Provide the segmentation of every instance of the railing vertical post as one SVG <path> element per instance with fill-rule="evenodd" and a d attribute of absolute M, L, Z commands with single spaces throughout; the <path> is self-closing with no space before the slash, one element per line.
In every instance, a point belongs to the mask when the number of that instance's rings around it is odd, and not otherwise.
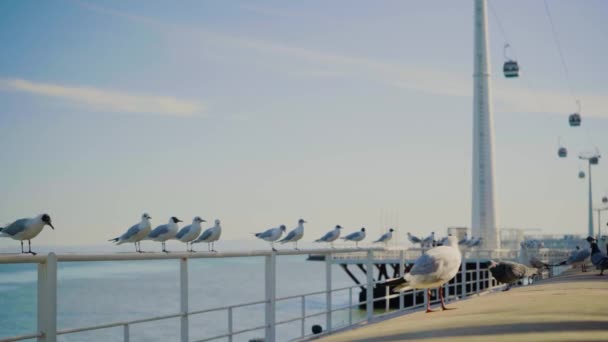
<path fill-rule="evenodd" d="M 476 291 L 478 295 L 480 292 L 480 266 L 479 257 L 476 261 Z"/>
<path fill-rule="evenodd" d="M 231 342 L 233 341 L 233 309 L 234 308 L 230 307 L 228 309 L 228 331 L 229 335 L 228 337 L 228 341 Z"/>
<path fill-rule="evenodd" d="M 400 277 L 404 277 L 405 273 L 405 251 L 401 249 L 400 253 L 400 257 L 399 274 Z M 399 310 L 403 310 L 404 308 L 404 291 L 399 292 Z"/>
<path fill-rule="evenodd" d="M 182 315 L 180 323 L 181 329 L 181 342 L 188 342 L 189 338 L 189 328 L 188 305 L 188 263 L 187 258 L 180 258 L 180 303 L 181 301 L 180 310 Z"/>
<path fill-rule="evenodd" d="M 390 297 L 389 299 L 390 294 L 390 290 L 389 286 L 386 286 L 385 289 L 385 312 L 387 312 L 389 311 L 390 303 Z"/>
<path fill-rule="evenodd" d="M 265 299 L 266 303 L 265 318 L 266 329 L 265 330 L 265 342 L 275 342 L 275 303 L 276 295 L 275 297 L 276 277 L 276 257 L 275 253 L 265 256 Z"/>
<path fill-rule="evenodd" d="M 461 299 L 465 298 L 467 296 L 466 287 L 466 274 L 467 276 L 466 268 L 467 264 L 466 260 L 463 259 L 462 261 L 461 268 Z"/>
<path fill-rule="evenodd" d="M 125 342 L 129 342 L 130 340 L 130 335 L 129 326 L 128 324 L 124 324 L 123 327 L 123 341 Z"/>
<path fill-rule="evenodd" d="M 301 296 L 301 318 L 302 316 L 301 325 L 301 336 L 304 337 L 305 335 L 305 323 L 306 315 L 305 296 Z"/>
<path fill-rule="evenodd" d="M 371 322 L 373 315 L 373 304 L 374 306 L 373 300 L 374 296 L 373 273 L 373 253 L 370 249 L 367 253 L 366 269 L 367 277 L 366 302 L 367 318 L 367 322 Z"/>
<path fill-rule="evenodd" d="M 329 332 L 332 330 L 332 291 L 331 293 L 332 287 L 332 258 L 331 254 L 327 254 L 325 258 L 326 272 L 326 331 Z"/>
<path fill-rule="evenodd" d="M 56 342 L 57 328 L 57 256 L 52 252 L 48 254 L 45 264 L 39 264 L 38 271 L 38 301 L 38 330 L 43 333 L 42 338 L 38 338 L 38 341 L 51 342 Z"/>
<path fill-rule="evenodd" d="M 353 324 L 353 317 L 352 310 L 353 312 L 352 294 L 352 288 L 353 287 L 349 288 L 349 326 Z"/>

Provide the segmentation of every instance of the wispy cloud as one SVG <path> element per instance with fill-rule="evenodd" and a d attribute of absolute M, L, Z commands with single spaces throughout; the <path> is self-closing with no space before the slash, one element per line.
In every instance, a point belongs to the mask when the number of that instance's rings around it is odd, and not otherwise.
<path fill-rule="evenodd" d="M 85 106 L 90 110 L 123 113 L 153 114 L 186 117 L 203 114 L 205 108 L 203 104 L 195 101 L 184 100 L 169 96 L 165 96 L 134 94 L 85 86 L 70 86 L 47 83 L 42 83 L 21 79 L 0 79 L 0 90 L 22 92 L 42 96 L 52 97 Z"/>

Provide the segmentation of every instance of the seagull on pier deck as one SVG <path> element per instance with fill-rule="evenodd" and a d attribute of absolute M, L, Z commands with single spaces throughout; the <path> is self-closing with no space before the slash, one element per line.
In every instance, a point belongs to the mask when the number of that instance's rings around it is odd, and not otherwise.
<path fill-rule="evenodd" d="M 325 242 L 330 243 L 331 247 L 334 248 L 334 241 L 339 238 L 342 227 L 340 225 L 336 225 L 336 226 L 332 231 L 328 232 L 323 236 L 315 241 L 316 242 Z"/>
<path fill-rule="evenodd" d="M 5 227 L 0 229 L 0 237 L 9 237 L 15 240 L 19 240 L 21 243 L 21 253 L 27 253 L 34 255 L 37 254 L 31 250 L 31 239 L 35 238 L 40 233 L 46 224 L 54 230 L 54 226 L 52 225 L 50 216 L 47 214 L 41 214 L 33 218 L 23 218 L 17 220 Z M 23 241 L 28 240 L 29 251 L 25 252 L 23 248 Z"/>
<path fill-rule="evenodd" d="M 596 268 L 600 270 L 599 276 L 603 275 L 604 270 L 608 268 L 608 256 L 600 250 L 595 239 L 592 237 L 588 237 L 587 240 L 590 244 L 591 248 L 591 259 L 592 263 Z"/>
<path fill-rule="evenodd" d="M 418 237 L 414 236 L 410 233 L 408 231 L 407 236 L 409 241 L 413 244 L 421 244 L 422 242 L 422 240 Z"/>
<path fill-rule="evenodd" d="M 407 273 L 401 278 L 388 281 L 386 286 L 394 286 L 393 291 L 405 291 L 413 289 L 427 289 L 427 307 L 426 312 L 433 312 L 430 307 L 431 300 L 430 298 L 431 288 L 439 288 L 439 294 L 442 310 L 448 310 L 444 302 L 442 285 L 448 282 L 457 274 L 461 264 L 461 254 L 458 245 L 458 241 L 456 237 L 452 236 L 448 236 L 445 245 L 432 248 L 428 250 L 416 260 L 409 273 Z"/>
<path fill-rule="evenodd" d="M 387 244 L 392 238 L 393 233 L 394 229 L 392 228 L 390 228 L 388 232 L 382 235 L 378 240 L 372 242 L 375 243 L 382 243 Z"/>
<path fill-rule="evenodd" d="M 274 242 L 280 239 L 283 233 L 286 229 L 286 225 L 279 225 L 281 226 L 275 228 L 271 228 L 263 232 L 258 233 L 254 233 L 257 238 L 264 240 L 270 243 L 271 247 L 273 251 L 277 251 L 274 247 Z"/>
<path fill-rule="evenodd" d="M 508 261 L 504 261 L 497 263 L 491 260 L 488 269 L 489 269 L 493 277 L 500 283 L 508 284 L 507 287 L 502 291 L 508 291 L 512 286 L 516 282 L 526 277 L 530 277 L 538 274 L 539 270 L 538 269 L 529 267 L 525 265 L 514 262 Z"/>
<path fill-rule="evenodd" d="M 304 223 L 306 223 L 306 221 L 302 219 L 300 219 L 296 228 L 289 232 L 286 237 L 279 241 L 279 242 L 283 244 L 288 242 L 292 242 L 295 243 L 295 249 L 298 250 L 297 246 L 298 240 L 299 240 L 303 237 L 304 233 Z"/>
<path fill-rule="evenodd" d="M 141 253 L 140 241 L 147 237 L 151 230 L 151 225 L 150 221 L 151 217 L 145 212 L 141 217 L 141 221 L 138 223 L 130 227 L 125 233 L 118 237 L 108 240 L 114 242 L 118 245 L 125 243 L 134 243 L 136 252 Z"/>
<path fill-rule="evenodd" d="M 206 221 L 200 217 L 198 216 L 193 218 L 192 224 L 186 226 L 181 229 L 177 234 L 175 238 L 180 241 L 186 243 L 187 251 L 194 252 L 193 247 L 193 241 L 198 237 L 201 232 L 202 228 L 201 223 Z M 190 249 L 188 249 L 188 244 L 190 244 Z"/>
<path fill-rule="evenodd" d="M 365 228 L 363 227 L 359 231 L 351 233 L 344 237 L 341 238 L 346 241 L 351 241 L 355 242 L 356 247 L 358 248 L 358 243 L 364 239 L 366 237 Z"/>
<path fill-rule="evenodd" d="M 220 239 L 221 233 L 221 229 L 220 220 L 216 218 L 214 226 L 205 230 L 201 236 L 192 243 L 197 243 L 206 242 L 208 245 L 208 250 L 212 252 L 216 252 L 214 248 L 214 243 Z"/>
<path fill-rule="evenodd" d="M 167 240 L 172 239 L 177 235 L 179 228 L 177 223 L 182 221 L 175 217 L 170 217 L 168 224 L 160 225 L 150 232 L 146 239 L 157 241 L 162 243 L 162 252 L 169 253 L 166 249 L 166 244 L 165 244 Z"/>
<path fill-rule="evenodd" d="M 425 246 L 432 247 L 434 242 L 435 242 L 435 232 L 432 232 L 431 235 L 430 235 L 423 240 L 422 239 L 421 245 Z"/>

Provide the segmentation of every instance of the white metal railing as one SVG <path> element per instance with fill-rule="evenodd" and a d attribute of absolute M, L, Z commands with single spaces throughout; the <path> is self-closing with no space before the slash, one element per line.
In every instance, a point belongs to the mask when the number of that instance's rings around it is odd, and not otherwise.
<path fill-rule="evenodd" d="M 425 306 L 427 302 L 418 303 L 415 296 L 423 291 L 418 290 L 394 294 L 386 293 L 384 297 L 374 298 L 374 270 L 375 254 L 382 253 L 383 249 L 335 249 L 291 250 L 274 252 L 263 251 L 214 253 L 129 254 L 53 254 L 33 256 L 17 255 L 0 256 L 0 264 L 17 263 L 38 263 L 37 320 L 37 332 L 25 335 L 6 337 L 0 336 L 0 342 L 17 341 L 35 338 L 39 341 L 54 342 L 59 335 L 63 335 L 110 328 L 122 328 L 124 342 L 130 341 L 130 326 L 137 324 L 175 318 L 180 318 L 180 341 L 185 342 L 189 341 L 189 316 L 225 311 L 227 319 L 227 329 L 225 333 L 194 340 L 202 342 L 225 338 L 232 342 L 234 336 L 257 330 L 264 330 L 265 341 L 272 342 L 276 341 L 276 326 L 300 321 L 300 336 L 306 338 L 305 320 L 309 318 L 326 315 L 324 334 L 336 330 L 332 321 L 332 312 L 348 310 L 348 326 L 353 325 L 353 308 L 366 304 L 366 315 L 364 320 L 370 322 L 375 318 L 390 312 L 390 300 L 399 297 L 399 311 L 415 309 Z M 66 329 L 57 329 L 57 262 L 125 261 L 140 260 L 159 260 L 161 259 L 178 259 L 180 266 L 180 312 L 142 319 L 107 323 L 90 326 Z M 265 257 L 265 292 L 263 300 L 207 309 L 190 311 L 188 305 L 188 260 L 202 258 L 229 258 L 232 257 Z M 276 257 L 286 255 L 306 255 L 308 254 L 325 255 L 325 273 L 326 281 L 325 290 L 277 298 L 276 293 Z M 367 268 L 366 284 L 332 289 L 332 270 L 333 258 L 342 253 L 364 253 Z M 470 295 L 494 287 L 496 282 L 490 277 L 487 269 L 482 270 L 478 258 L 474 270 L 461 270 L 460 275 L 462 281 L 458 284 L 455 278 L 444 286 L 446 298 L 454 298 L 458 292 Z M 233 321 L 234 311 L 240 308 L 264 304 L 265 324 L 238 330 L 234 326 Z M 276 318 L 276 303 L 293 299 L 300 299 L 301 310 L 299 316 L 279 321 Z M 325 295 L 325 311 L 306 313 L 306 301 L 309 296 Z M 334 307 L 331 294 L 348 290 L 349 302 L 347 306 Z M 365 286 L 367 295 L 365 301 L 353 303 L 353 289 Z M 378 301 L 385 301 L 384 314 L 374 314 L 374 304 Z M 410 293 L 413 297 L 413 306 L 405 307 L 403 298 Z M 406 250 L 397 251 L 399 260 L 404 261 L 406 257 Z M 398 271 L 401 277 L 405 270 L 403 261 Z"/>

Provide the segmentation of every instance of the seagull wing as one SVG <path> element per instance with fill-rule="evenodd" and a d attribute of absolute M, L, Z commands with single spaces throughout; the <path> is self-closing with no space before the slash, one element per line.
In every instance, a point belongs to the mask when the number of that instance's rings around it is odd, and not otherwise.
<path fill-rule="evenodd" d="M 279 241 L 279 242 L 284 243 L 291 241 L 292 239 L 296 237 L 296 231 L 295 229 L 291 231 L 290 231 L 288 235 L 286 237 Z"/>
<path fill-rule="evenodd" d="M 1 232 L 7 235 L 12 236 L 13 236 L 22 232 L 27 228 L 27 225 L 28 219 L 23 218 L 25 219 L 20 219 L 12 223 L 8 226 L 3 228 Z"/>
<path fill-rule="evenodd" d="M 386 233 L 382 235 L 378 240 L 374 241 L 374 243 L 383 242 L 387 239 L 388 239 L 389 234 L 387 233 Z"/>
<path fill-rule="evenodd" d="M 121 236 L 120 236 L 119 240 L 126 240 L 132 237 L 137 234 L 140 230 L 139 224 L 136 224 L 131 227 Z"/>
<path fill-rule="evenodd" d="M 316 240 L 318 242 L 325 241 L 330 239 L 333 238 L 335 232 L 333 230 L 329 232 L 328 232 L 322 237 L 320 239 Z"/>
<path fill-rule="evenodd" d="M 149 237 L 154 238 L 156 238 L 163 234 L 165 234 L 169 232 L 169 228 L 167 224 L 159 226 L 152 231 L 149 235 Z"/>
<path fill-rule="evenodd" d="M 411 275 L 425 275 L 433 273 L 437 271 L 439 267 L 439 263 L 437 259 L 427 254 L 424 254 L 418 258 L 415 263 L 410 272 Z"/>
<path fill-rule="evenodd" d="M 358 236 L 359 232 L 354 232 L 349 234 L 346 236 L 342 238 L 345 240 L 350 240 L 356 238 Z"/>
<path fill-rule="evenodd" d="M 271 237 L 273 234 L 274 228 L 271 228 L 261 233 L 257 233 L 256 236 L 257 237 L 262 239 Z"/>
<path fill-rule="evenodd" d="M 207 228 L 203 233 L 195 242 L 202 242 L 210 238 L 213 233 L 213 228 Z"/>
<path fill-rule="evenodd" d="M 177 239 L 180 239 L 189 233 L 192 227 L 192 225 L 188 225 L 180 230 L 176 236 Z"/>

